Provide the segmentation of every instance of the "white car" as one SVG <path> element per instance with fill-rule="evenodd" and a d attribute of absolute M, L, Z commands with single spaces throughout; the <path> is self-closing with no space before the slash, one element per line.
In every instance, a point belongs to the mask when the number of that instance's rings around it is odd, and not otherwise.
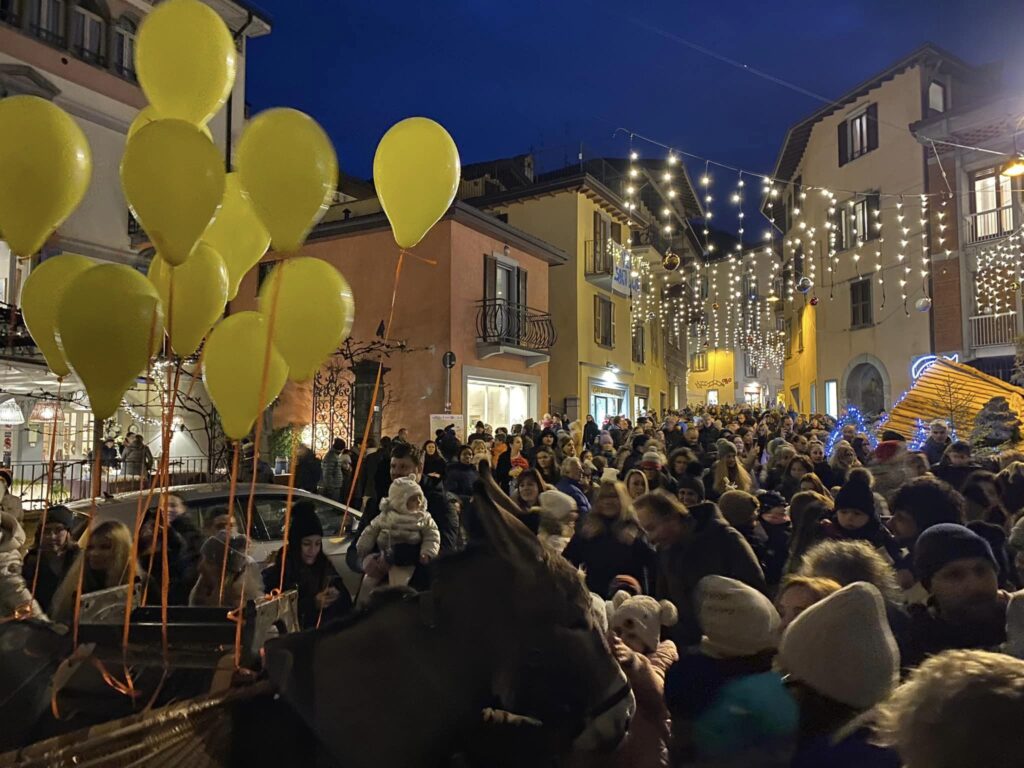
<path fill-rule="evenodd" d="M 324 529 L 323 549 L 353 596 L 357 593 L 361 575 L 353 573 L 345 563 L 345 554 L 354 537 L 353 533 L 362 513 L 343 504 L 296 488 L 293 492 L 293 505 L 300 501 L 312 501 Z M 279 485 L 257 484 L 253 492 L 254 496 L 250 554 L 261 565 L 267 564 L 282 546 L 288 488 Z M 203 533 L 210 533 L 213 520 L 228 513 L 229 487 L 227 483 L 175 486 L 169 491 L 180 497 L 186 505 L 190 519 Z M 149 493 L 136 491 L 97 501 L 96 523 L 116 519 L 134 530 L 140 495 Z M 249 484 L 239 484 L 234 501 L 234 531 L 244 531 L 249 497 Z M 81 501 L 66 505 L 78 515 L 87 518 L 90 507 L 90 501 Z M 349 512 L 345 532 L 341 531 L 342 519 L 347 508 Z M 149 507 L 156 507 L 159 497 L 155 492 Z"/>

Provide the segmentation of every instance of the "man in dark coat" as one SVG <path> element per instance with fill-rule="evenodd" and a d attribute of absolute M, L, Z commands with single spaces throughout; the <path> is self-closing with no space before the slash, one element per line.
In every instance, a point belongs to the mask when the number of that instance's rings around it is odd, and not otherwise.
<path fill-rule="evenodd" d="M 438 484 L 423 481 L 423 455 L 419 448 L 407 443 L 397 443 L 392 445 L 389 467 L 390 481 L 412 475 L 419 481 L 427 502 L 428 511 L 439 529 L 441 540 L 440 555 L 455 551 L 460 539 L 460 524 L 457 512 Z M 380 552 L 376 552 L 360 562 L 355 546 L 350 546 L 346 554 L 346 562 L 354 572 L 363 573 L 365 565 L 367 574 L 380 578 L 386 573 Z M 355 536 L 356 541 L 379 513 L 379 503 L 376 499 L 369 502 L 363 512 Z M 425 566 L 418 565 L 409 583 L 413 588 L 421 589 L 429 586 L 429 572 Z"/>
<path fill-rule="evenodd" d="M 931 423 L 929 436 L 922 445 L 920 449 L 927 457 L 930 464 L 938 464 L 941 460 L 946 449 L 952 442 L 948 434 L 949 430 L 946 421 L 942 419 L 936 419 Z"/>
<path fill-rule="evenodd" d="M 914 551 L 914 569 L 922 584 L 929 593 L 927 605 L 910 605 L 911 625 L 911 646 L 903 666 L 916 666 L 928 656 L 950 649 L 994 649 L 1006 640 L 1006 612 L 1009 595 L 998 588 L 998 572 L 996 560 L 987 541 L 963 525 L 952 523 L 942 523 L 926 529 L 917 540 Z"/>
<path fill-rule="evenodd" d="M 36 582 L 35 598 L 44 612 L 49 614 L 54 593 L 70 570 L 79 553 L 79 548 L 71 536 L 71 531 L 74 526 L 74 516 L 71 510 L 61 504 L 47 509 L 45 527 L 37 529 L 35 546 L 24 556 L 22 573 L 25 583 L 30 590 Z M 38 581 L 35 581 L 38 563 Z"/>
<path fill-rule="evenodd" d="M 311 493 L 317 492 L 321 476 L 321 464 L 309 446 L 301 443 L 296 450 L 295 487 L 305 490 Z"/>

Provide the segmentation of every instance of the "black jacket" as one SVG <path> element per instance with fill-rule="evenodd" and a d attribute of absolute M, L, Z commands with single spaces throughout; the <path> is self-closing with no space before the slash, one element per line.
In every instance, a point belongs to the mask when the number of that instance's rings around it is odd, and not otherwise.
<path fill-rule="evenodd" d="M 608 531 L 589 539 L 578 533 L 572 538 L 563 553 L 564 558 L 574 565 L 585 569 L 587 589 L 608 600 L 612 597 L 610 586 L 613 579 L 620 574 L 630 574 L 639 581 L 644 594 L 648 594 L 653 583 L 657 559 L 654 551 L 641 533 L 630 543 L 624 543 Z"/>
<path fill-rule="evenodd" d="M 295 473 L 295 487 L 305 490 L 311 493 L 317 492 L 321 477 L 321 463 L 310 450 L 303 458 L 296 462 Z"/>
<path fill-rule="evenodd" d="M 992 614 L 981 621 L 967 625 L 953 625 L 943 619 L 933 606 L 915 604 L 908 607 L 910 618 L 910 640 L 903 667 L 915 667 L 929 656 L 946 650 L 957 649 L 975 649 L 994 650 L 1006 640 L 1006 607 L 1002 604 L 997 605 Z"/>
<path fill-rule="evenodd" d="M 472 496 L 474 483 L 480 478 L 476 466 L 464 464 L 457 461 L 449 463 L 445 470 L 444 485 L 445 490 L 465 500 Z"/>
<path fill-rule="evenodd" d="M 35 594 L 35 598 L 44 612 L 49 614 L 54 594 L 80 553 L 78 546 L 70 540 L 57 572 L 53 570 L 44 562 L 40 564 L 37 584 Z M 24 556 L 22 573 L 26 586 L 31 589 L 35 575 L 36 565 L 39 553 L 37 548 L 33 548 Z"/>

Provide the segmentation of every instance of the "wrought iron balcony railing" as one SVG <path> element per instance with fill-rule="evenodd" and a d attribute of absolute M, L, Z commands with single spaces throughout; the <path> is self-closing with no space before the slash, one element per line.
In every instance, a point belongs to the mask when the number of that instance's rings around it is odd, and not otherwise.
<path fill-rule="evenodd" d="M 550 314 L 521 304 L 508 302 L 503 299 L 485 299 L 477 303 L 477 335 L 479 342 L 487 344 L 496 344 L 530 350 L 547 352 L 555 342 L 557 335 Z"/>

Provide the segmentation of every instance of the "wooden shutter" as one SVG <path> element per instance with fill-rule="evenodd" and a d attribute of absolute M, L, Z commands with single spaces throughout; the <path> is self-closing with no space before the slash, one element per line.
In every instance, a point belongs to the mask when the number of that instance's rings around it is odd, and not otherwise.
<path fill-rule="evenodd" d="M 849 160 L 848 133 L 848 123 L 844 121 L 839 123 L 837 132 L 838 154 L 838 163 L 839 167 L 844 166 Z"/>
<path fill-rule="evenodd" d="M 601 308 L 600 297 L 595 294 L 593 298 L 594 300 L 594 308 L 593 312 L 594 322 L 594 335 L 595 343 L 599 344 L 599 345 L 603 343 L 601 330 L 602 329 L 601 314 Z"/>
<path fill-rule="evenodd" d="M 496 278 L 497 260 L 492 255 L 484 254 L 484 300 L 494 300 L 496 296 Z"/>
<path fill-rule="evenodd" d="M 518 302 L 520 306 L 522 310 L 528 305 L 527 296 L 527 270 L 520 268 L 516 270 L 518 293 Z"/>
<path fill-rule="evenodd" d="M 601 215 L 598 211 L 593 212 L 593 238 L 595 245 L 595 253 L 599 252 L 598 243 L 602 241 L 602 227 L 603 223 Z"/>
<path fill-rule="evenodd" d="M 610 333 L 609 334 L 609 346 L 613 348 L 615 347 L 615 303 L 609 300 L 607 304 L 609 316 Z"/>
<path fill-rule="evenodd" d="M 622 243 L 622 229 L 621 224 L 617 222 L 613 222 L 610 227 L 610 235 L 612 240 L 617 243 L 621 245 Z"/>
<path fill-rule="evenodd" d="M 878 116 L 878 107 L 877 103 L 871 103 L 867 109 L 867 144 L 866 151 L 870 151 L 879 147 Z"/>

